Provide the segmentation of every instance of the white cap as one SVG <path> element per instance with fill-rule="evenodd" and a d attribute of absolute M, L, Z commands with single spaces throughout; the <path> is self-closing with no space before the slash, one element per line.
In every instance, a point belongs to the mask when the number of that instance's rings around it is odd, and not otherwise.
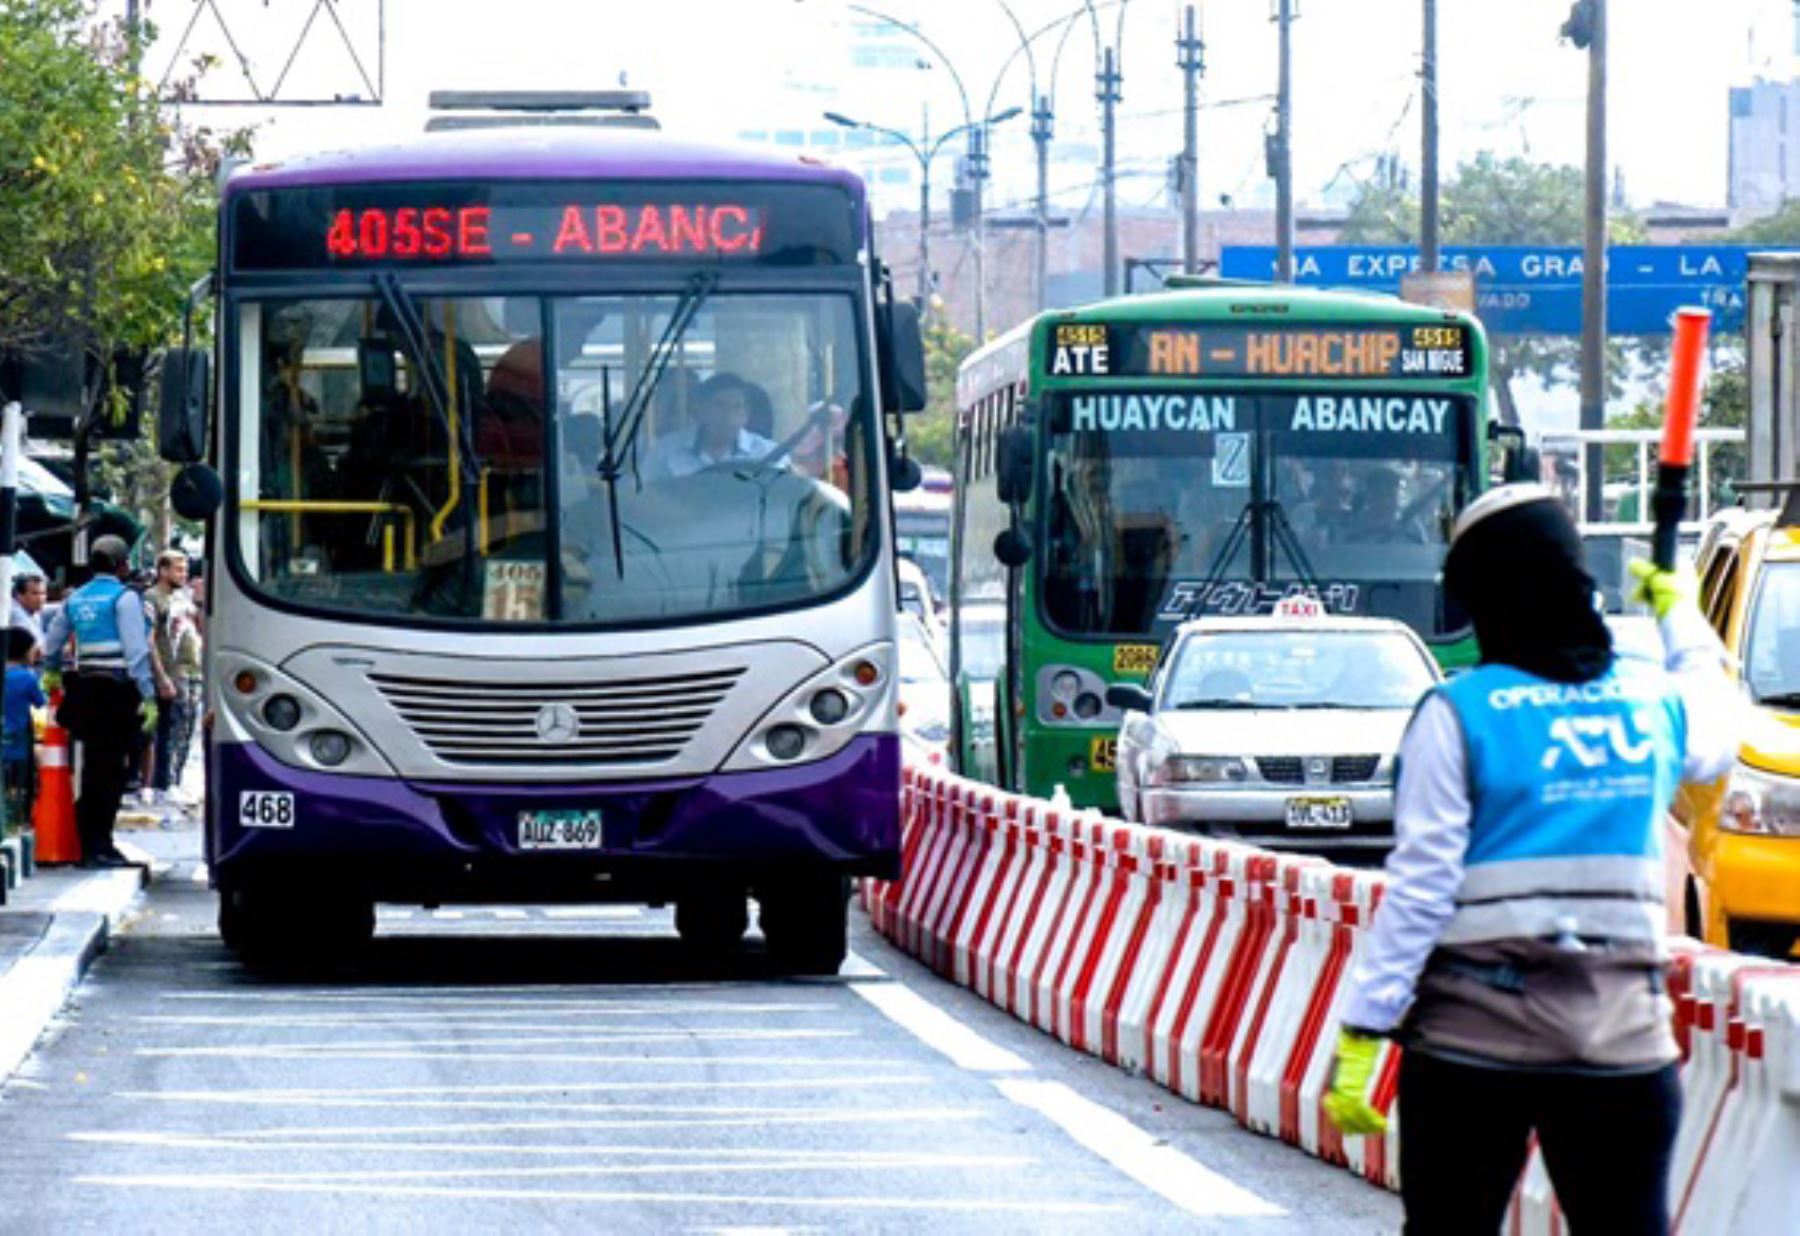
<path fill-rule="evenodd" d="M 1537 501 L 1561 502 L 1557 493 L 1546 485 L 1535 482 L 1518 482 L 1499 486 L 1485 492 L 1463 510 L 1455 522 L 1451 538 L 1453 544 L 1478 523 L 1495 514 Z"/>

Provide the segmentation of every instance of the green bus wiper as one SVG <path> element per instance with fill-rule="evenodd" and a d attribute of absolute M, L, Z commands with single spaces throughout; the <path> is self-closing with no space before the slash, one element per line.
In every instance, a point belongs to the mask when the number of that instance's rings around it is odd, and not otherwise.
<path fill-rule="evenodd" d="M 713 271 L 699 271 L 690 277 L 626 401 L 617 425 L 613 425 L 610 406 L 610 383 L 602 383 L 604 435 L 603 448 L 598 470 L 608 489 L 609 518 L 617 573 L 623 579 L 623 553 L 616 488 L 628 457 L 635 457 L 637 433 L 645 412 L 675 351 L 719 279 Z"/>
<path fill-rule="evenodd" d="M 1201 616 L 1202 608 L 1216 586 L 1223 580 L 1225 573 L 1249 532 L 1252 521 L 1265 514 L 1268 518 L 1270 534 L 1276 546 L 1286 553 L 1293 565 L 1300 582 L 1319 596 L 1321 591 L 1316 575 L 1280 500 L 1272 498 L 1260 500 L 1253 498 L 1246 501 L 1215 558 L 1201 589 L 1197 591 L 1184 616 L 1190 618 Z"/>

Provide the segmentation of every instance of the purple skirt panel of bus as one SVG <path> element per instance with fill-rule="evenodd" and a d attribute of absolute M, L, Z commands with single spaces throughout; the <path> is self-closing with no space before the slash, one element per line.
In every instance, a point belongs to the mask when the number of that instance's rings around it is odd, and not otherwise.
<path fill-rule="evenodd" d="M 635 782 L 507 784 L 417 781 L 324 773 L 285 766 L 252 744 L 221 744 L 213 753 L 209 857 L 215 869 L 334 858 L 483 863 L 559 858 L 689 860 L 743 865 L 825 863 L 855 874 L 897 872 L 900 837 L 899 811 L 900 745 L 894 735 L 861 735 L 832 757 L 797 767 Z M 599 812 L 600 846 L 548 855 L 520 849 L 523 820 Z M 269 798 L 292 794 L 286 809 L 271 809 Z"/>

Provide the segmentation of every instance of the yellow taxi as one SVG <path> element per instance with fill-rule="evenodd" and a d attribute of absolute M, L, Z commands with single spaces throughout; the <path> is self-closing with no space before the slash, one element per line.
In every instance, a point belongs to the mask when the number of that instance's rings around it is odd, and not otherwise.
<path fill-rule="evenodd" d="M 1690 871 L 1684 901 L 1687 930 L 1715 945 L 1777 956 L 1789 956 L 1800 939 L 1800 527 L 1772 512 L 1732 510 L 1709 525 L 1696 557 L 1702 611 L 1723 639 L 1752 708 L 1735 767 L 1713 784 L 1685 787 L 1675 805 L 1675 817 L 1686 831 Z"/>

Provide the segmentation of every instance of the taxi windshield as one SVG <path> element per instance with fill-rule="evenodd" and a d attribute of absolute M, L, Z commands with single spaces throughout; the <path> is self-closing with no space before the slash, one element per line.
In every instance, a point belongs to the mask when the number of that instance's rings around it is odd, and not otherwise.
<path fill-rule="evenodd" d="M 1409 709 L 1436 680 L 1429 660 L 1411 639 L 1396 631 L 1300 631 L 1284 626 L 1263 631 L 1239 630 L 1202 632 L 1186 640 L 1177 650 L 1164 678 L 1159 707 L 1166 710 L 1269 708 Z"/>
<path fill-rule="evenodd" d="M 1758 702 L 1800 708 L 1800 562 L 1769 563 L 1764 570 L 1752 607 L 1745 650 L 1744 673 L 1754 699 Z"/>

